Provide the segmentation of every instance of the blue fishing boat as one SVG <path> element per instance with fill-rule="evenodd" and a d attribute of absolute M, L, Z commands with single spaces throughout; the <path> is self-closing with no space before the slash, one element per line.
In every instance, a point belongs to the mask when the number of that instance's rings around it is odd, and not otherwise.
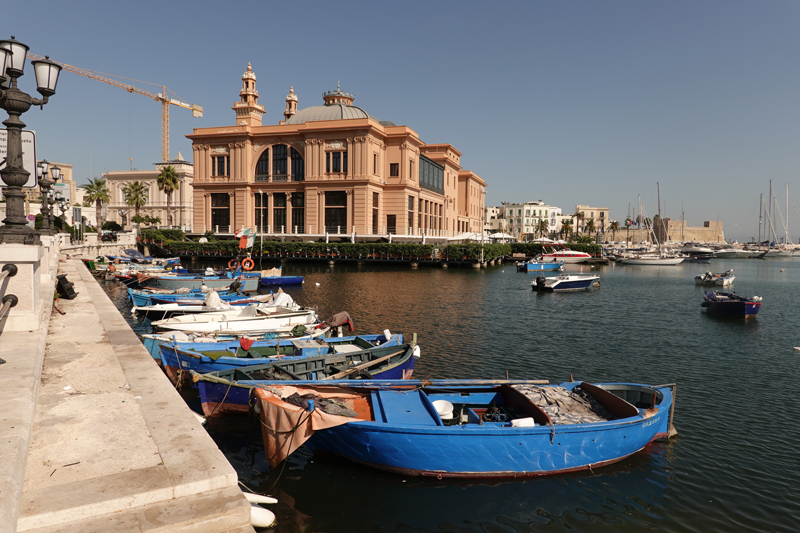
<path fill-rule="evenodd" d="M 761 297 L 757 296 L 750 298 L 740 296 L 733 293 L 728 293 L 717 291 L 705 292 L 704 299 L 701 306 L 706 308 L 710 312 L 716 313 L 722 315 L 739 317 L 744 318 L 754 317 L 760 311 L 761 305 Z"/>
<path fill-rule="evenodd" d="M 443 380 L 363 381 L 353 380 L 329 385 L 319 382 L 295 382 L 254 389 L 267 458 L 273 468 L 307 440 L 310 448 L 330 452 L 367 466 L 405 475 L 464 478 L 523 477 L 587 470 L 614 463 L 639 451 L 655 439 L 672 435 L 673 390 L 671 385 L 650 386 L 641 384 L 568 382 L 550 386 L 534 381 Z"/>
<path fill-rule="evenodd" d="M 175 290 L 180 288 L 199 289 L 204 285 L 209 288 L 218 288 L 231 286 L 234 281 L 241 282 L 241 292 L 257 292 L 260 278 L 260 272 L 227 271 L 222 275 L 217 276 L 195 275 L 140 275 L 138 281 L 140 286 L 147 288 L 157 288 L 169 290 Z"/>
<path fill-rule="evenodd" d="M 545 271 L 558 271 L 563 270 L 564 261 L 553 260 L 547 261 L 542 260 L 541 256 L 538 256 L 530 260 L 517 262 L 517 270 L 522 272 Z"/>
<path fill-rule="evenodd" d="M 260 285 L 270 286 L 291 285 L 302 284 L 304 280 L 303 276 L 269 276 L 265 277 L 260 277 Z"/>
<path fill-rule="evenodd" d="M 128 300 L 136 307 L 144 307 L 152 305 L 167 303 L 184 303 L 188 305 L 201 305 L 205 300 L 207 294 L 198 289 L 194 289 L 187 293 L 181 293 L 155 292 L 128 288 Z M 239 294 L 235 292 L 228 293 L 219 291 L 217 293 L 221 300 L 231 304 L 242 303 L 252 303 L 259 300 L 259 298 L 251 296 Z"/>
<path fill-rule="evenodd" d="M 273 381 L 282 382 L 289 380 L 319 380 L 388 379 L 399 380 L 411 378 L 415 361 L 420 355 L 419 347 L 408 344 L 387 344 L 361 349 L 355 342 L 351 344 L 330 344 L 327 353 L 272 359 L 269 363 L 202 374 L 192 371 L 191 376 L 198 389 L 203 411 L 206 416 L 218 416 L 228 413 L 248 413 L 251 389 L 257 386 L 269 386 Z"/>
<path fill-rule="evenodd" d="M 592 287 L 599 279 L 599 275 L 589 274 L 563 274 L 553 277 L 544 277 L 540 276 L 531 282 L 532 289 L 535 291 L 573 291 L 586 290 Z"/>
<path fill-rule="evenodd" d="M 403 343 L 403 334 L 378 334 L 356 336 L 324 338 L 323 339 L 295 338 L 258 341 L 246 337 L 238 340 L 222 343 L 159 343 L 159 349 L 162 365 L 170 379 L 177 383 L 179 371 L 194 371 L 201 374 L 238 368 L 244 369 L 269 362 L 271 358 L 292 357 L 304 357 L 322 355 L 332 351 L 345 351 L 347 345 L 351 351 L 369 349 L 379 346 L 397 346 Z"/>

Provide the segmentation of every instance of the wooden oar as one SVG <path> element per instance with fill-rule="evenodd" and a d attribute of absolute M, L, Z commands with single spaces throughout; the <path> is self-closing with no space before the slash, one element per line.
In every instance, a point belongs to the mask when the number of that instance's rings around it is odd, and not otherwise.
<path fill-rule="evenodd" d="M 382 357 L 356 366 L 328 377 L 322 378 L 322 380 L 328 380 L 339 379 L 353 373 L 375 365 L 379 363 L 383 362 L 397 355 L 402 354 L 404 350 L 399 351 Z"/>

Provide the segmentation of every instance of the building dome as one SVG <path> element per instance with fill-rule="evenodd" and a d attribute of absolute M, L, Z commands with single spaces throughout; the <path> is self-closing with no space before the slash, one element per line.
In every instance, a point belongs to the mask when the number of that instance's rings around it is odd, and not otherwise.
<path fill-rule="evenodd" d="M 343 92 L 337 84 L 337 89 L 323 94 L 325 104 L 321 106 L 312 106 L 298 111 L 285 122 L 285 124 L 302 124 L 307 122 L 361 118 L 372 118 L 376 120 L 362 109 L 356 106 L 352 105 L 354 98 L 352 94 Z"/>

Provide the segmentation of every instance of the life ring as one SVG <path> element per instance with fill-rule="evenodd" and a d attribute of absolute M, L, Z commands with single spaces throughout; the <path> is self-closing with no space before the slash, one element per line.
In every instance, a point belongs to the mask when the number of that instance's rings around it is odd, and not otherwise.
<path fill-rule="evenodd" d="M 250 258 L 245 258 L 242 262 L 242 268 L 247 271 L 253 270 L 254 266 L 254 261 Z"/>
<path fill-rule="evenodd" d="M 228 264 L 229 269 L 234 270 L 238 269 L 239 265 L 239 264 L 238 260 L 234 259 L 231 259 Z"/>

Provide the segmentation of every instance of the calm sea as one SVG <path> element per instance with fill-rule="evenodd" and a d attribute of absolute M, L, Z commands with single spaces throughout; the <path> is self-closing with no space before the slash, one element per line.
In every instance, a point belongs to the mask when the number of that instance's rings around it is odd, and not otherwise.
<path fill-rule="evenodd" d="M 535 274 L 518 273 L 512 263 L 483 270 L 284 264 L 284 275 L 305 275 L 304 286 L 284 289 L 302 304 L 317 307 L 323 319 L 340 311 L 349 311 L 358 333 L 400 332 L 417 335 L 422 352 L 414 373 L 415 378 L 505 378 L 547 379 L 551 380 L 626 381 L 654 384 L 677 382 L 675 423 L 680 435 L 665 443 L 656 443 L 620 463 L 594 471 L 518 481 L 438 481 L 389 474 L 301 450 L 273 472 L 266 463 L 259 431 L 246 417 L 210 419 L 208 430 L 249 488 L 276 496 L 281 502 L 275 508 L 281 532 L 365 532 L 518 533 L 538 531 L 800 531 L 800 462 L 796 448 L 800 438 L 800 402 L 797 301 L 800 296 L 800 260 L 733 260 L 665 267 L 609 265 L 604 267 L 570 266 L 568 271 L 598 271 L 601 287 L 585 293 L 539 294 L 529 288 Z M 742 295 L 764 297 L 761 313 L 749 321 L 710 317 L 700 306 L 704 289 L 695 285 L 693 277 L 707 270 L 718 272 L 733 268 L 736 279 L 733 290 Z M 109 282 L 106 287 L 128 316 L 123 290 Z M 184 392 L 187 402 L 199 411 L 196 394 Z"/>

